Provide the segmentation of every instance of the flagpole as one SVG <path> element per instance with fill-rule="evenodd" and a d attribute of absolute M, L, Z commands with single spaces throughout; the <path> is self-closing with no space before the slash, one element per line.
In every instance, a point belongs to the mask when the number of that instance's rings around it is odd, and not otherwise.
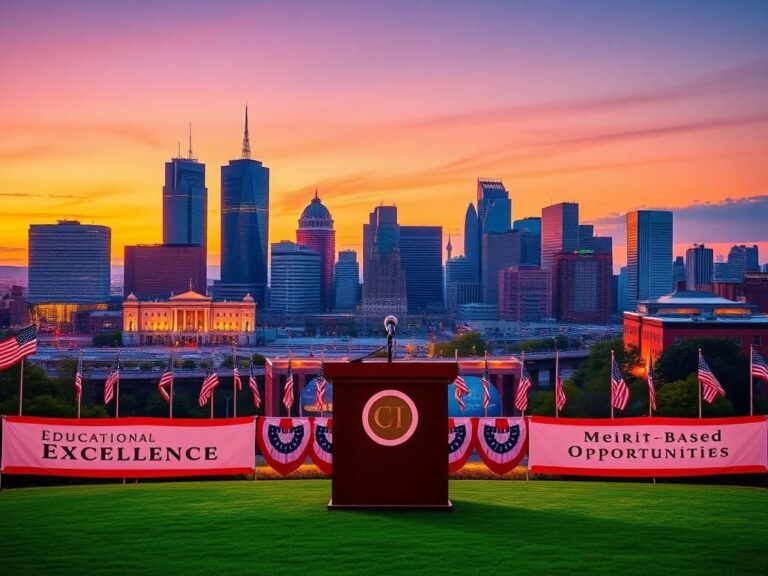
<path fill-rule="evenodd" d="M 23 415 L 22 414 L 23 396 L 23 383 L 24 365 L 25 359 L 23 356 L 21 360 L 20 372 L 20 376 L 19 399 L 19 416 Z"/>
<path fill-rule="evenodd" d="M 173 388 L 174 384 L 173 369 L 174 368 L 173 363 L 173 357 L 171 353 L 170 361 L 171 379 L 169 393 L 169 418 L 172 419 L 173 417 L 173 406 L 174 392 Z"/>
<path fill-rule="evenodd" d="M 698 368 L 697 371 L 698 393 L 698 418 L 701 419 L 702 417 L 702 398 L 701 379 L 698 373 Z M 701 347 L 698 350 L 699 355 L 698 364 L 700 367 L 701 357 Z"/>
<path fill-rule="evenodd" d="M 613 382 L 613 369 L 615 360 L 614 355 L 614 350 L 611 350 L 611 399 L 610 403 L 611 407 L 611 414 L 610 418 L 614 420 L 614 405 L 613 398 L 614 394 L 613 387 L 614 387 Z"/>
<path fill-rule="evenodd" d="M 235 346 L 233 342 L 232 352 L 233 366 L 233 417 L 237 417 L 236 407 L 237 405 L 237 385 L 235 377 L 235 372 L 237 364 Z"/>
<path fill-rule="evenodd" d="M 77 406 L 77 418 L 80 419 L 81 417 L 81 409 L 82 387 L 82 372 L 79 371 L 82 369 L 82 350 L 81 350 L 78 364 L 77 371 L 80 372 L 80 384 L 81 386 L 79 395 L 78 393 Z"/>
<path fill-rule="evenodd" d="M 649 404 L 649 417 L 653 416 L 652 410 L 653 410 L 652 404 L 651 393 L 651 386 L 652 385 L 648 384 Z M 648 374 L 649 372 L 652 368 L 653 358 L 651 354 L 650 359 L 650 363 L 647 369 L 646 378 L 648 381 Z M 655 387 L 655 382 L 653 383 L 654 387 Z"/>
<path fill-rule="evenodd" d="M 210 403 L 210 419 L 214 419 L 214 407 L 215 391 L 215 387 L 213 387 L 211 392 Z M 211 353 L 211 366 L 212 370 L 215 370 L 213 353 L 212 355 Z"/>
<path fill-rule="evenodd" d="M 750 416 L 753 416 L 753 355 L 754 353 L 753 348 L 753 344 L 750 347 L 750 367 L 749 384 L 750 388 L 749 392 L 750 410 Z"/>
<path fill-rule="evenodd" d="M 555 379 L 555 414 L 556 418 L 559 418 L 559 414 L 558 401 L 557 395 L 559 384 L 559 351 L 556 346 L 555 371 L 554 377 Z"/>
<path fill-rule="evenodd" d="M 116 411 L 115 418 L 119 418 L 119 401 L 120 393 L 119 395 L 120 385 L 120 379 L 119 374 L 120 370 L 119 365 L 119 350 L 117 356 L 117 360 L 116 367 L 118 376 L 116 384 Z"/>

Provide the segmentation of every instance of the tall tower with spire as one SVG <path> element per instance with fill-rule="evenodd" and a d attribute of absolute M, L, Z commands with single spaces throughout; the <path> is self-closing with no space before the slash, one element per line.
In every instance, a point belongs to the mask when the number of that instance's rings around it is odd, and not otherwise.
<path fill-rule="evenodd" d="M 165 163 L 165 182 L 163 188 L 163 243 L 167 245 L 198 246 L 200 262 L 196 265 L 195 270 L 206 270 L 207 248 L 207 190 L 205 182 L 205 165 L 193 157 L 191 124 L 190 122 L 188 153 L 186 158 L 181 157 L 180 150 L 178 156 Z"/>
<path fill-rule="evenodd" d="M 241 299 L 249 293 L 262 308 L 265 304 L 267 281 L 269 210 L 269 169 L 260 162 L 251 158 L 251 148 L 249 134 L 248 111 L 246 106 L 241 157 L 221 167 L 221 280 L 214 282 L 213 295 L 215 299 Z"/>

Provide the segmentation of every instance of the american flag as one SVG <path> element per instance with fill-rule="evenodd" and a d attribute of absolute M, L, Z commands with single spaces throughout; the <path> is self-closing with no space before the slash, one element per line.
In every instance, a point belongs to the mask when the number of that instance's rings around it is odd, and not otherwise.
<path fill-rule="evenodd" d="M 647 378 L 649 390 L 649 398 L 650 406 L 652 411 L 656 411 L 656 397 L 655 382 L 654 363 L 652 357 L 649 362 L 647 373 Z"/>
<path fill-rule="evenodd" d="M 751 361 L 751 372 L 752 376 L 763 380 L 768 381 L 768 364 L 762 356 L 756 351 L 752 350 Z"/>
<path fill-rule="evenodd" d="M 455 390 L 454 392 L 456 401 L 462 413 L 466 407 L 463 397 L 469 394 L 469 389 L 463 377 L 460 365 L 457 362 L 457 374 L 456 378 L 454 382 Z"/>
<path fill-rule="evenodd" d="M 284 385 L 283 396 L 283 403 L 286 408 L 290 413 L 291 408 L 294 402 L 294 395 L 293 391 L 294 383 L 293 372 L 292 368 L 291 361 L 289 360 L 287 377 Z"/>
<path fill-rule="evenodd" d="M 612 354 L 611 361 L 611 398 L 612 406 L 620 410 L 624 410 L 629 402 L 629 389 L 624 379 L 619 366 Z"/>
<path fill-rule="evenodd" d="M 213 359 L 212 360 L 208 367 L 206 376 L 203 383 L 199 396 L 199 406 L 201 407 L 206 405 L 213 394 L 216 388 L 219 384 L 219 380 L 214 368 Z"/>
<path fill-rule="evenodd" d="M 532 382 L 530 376 L 525 368 L 525 364 L 523 359 L 522 368 L 522 372 L 515 399 L 515 406 L 518 410 L 523 411 L 527 410 L 528 400 L 528 392 L 532 386 Z"/>
<path fill-rule="evenodd" d="M 118 354 L 110 369 L 110 372 L 105 382 L 104 397 L 104 404 L 107 405 L 113 400 L 115 393 L 115 389 L 119 382 L 119 354 Z"/>
<path fill-rule="evenodd" d="M 253 362 L 251 361 L 249 365 L 249 386 L 253 394 L 254 402 L 256 408 L 261 408 L 261 398 L 258 390 L 256 378 L 253 371 Z"/>
<path fill-rule="evenodd" d="M 709 367 L 700 351 L 699 352 L 698 379 L 702 389 L 702 398 L 708 403 L 713 403 L 719 395 L 725 397 L 725 391 L 720 384 L 712 371 Z"/>
<path fill-rule="evenodd" d="M 82 394 L 83 389 L 82 384 L 82 374 L 83 370 L 82 361 L 82 356 L 78 362 L 76 374 L 74 383 L 75 397 L 76 401 L 80 401 Z"/>
<path fill-rule="evenodd" d="M 491 384 L 490 381 L 490 377 L 488 369 L 487 358 L 485 364 L 484 371 L 482 376 L 481 383 L 483 387 L 483 407 L 486 411 L 489 407 L 491 402 L 490 389 Z"/>
<path fill-rule="evenodd" d="M 241 378 L 239 372 L 239 370 L 235 361 L 233 372 L 234 384 L 236 387 L 238 391 L 242 391 L 242 385 Z"/>
<path fill-rule="evenodd" d="M 27 356 L 35 354 L 37 343 L 37 330 L 35 325 L 31 325 L 18 333 L 0 342 L 0 371 L 8 368 Z"/>
<path fill-rule="evenodd" d="M 174 376 L 173 371 L 172 359 L 169 358 L 168 362 L 158 383 L 158 390 L 165 401 L 170 403 L 170 389 L 172 385 Z"/>
<path fill-rule="evenodd" d="M 556 389 L 556 404 L 558 412 L 563 410 L 566 404 L 567 398 L 564 389 L 562 379 L 559 374 L 557 374 L 555 383 Z"/>
<path fill-rule="evenodd" d="M 327 382 L 322 374 L 317 378 L 316 385 L 316 402 L 318 409 L 322 414 L 325 408 L 325 399 L 324 399 Z"/>

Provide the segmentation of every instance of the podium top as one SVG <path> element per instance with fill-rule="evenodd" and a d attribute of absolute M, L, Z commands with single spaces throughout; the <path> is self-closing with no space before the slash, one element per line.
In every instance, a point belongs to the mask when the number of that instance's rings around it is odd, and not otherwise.
<path fill-rule="evenodd" d="M 372 380 L 397 378 L 401 379 L 443 381 L 450 384 L 457 376 L 457 365 L 455 361 L 438 362 L 430 361 L 403 361 L 390 363 L 379 361 L 371 362 L 325 362 L 324 367 L 324 374 L 329 380 L 340 379 L 349 379 Z"/>

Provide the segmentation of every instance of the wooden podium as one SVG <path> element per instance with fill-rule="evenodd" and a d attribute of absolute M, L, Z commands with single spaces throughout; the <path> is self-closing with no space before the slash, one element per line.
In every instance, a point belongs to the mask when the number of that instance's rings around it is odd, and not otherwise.
<path fill-rule="evenodd" d="M 395 362 L 372 361 L 363 363 L 325 363 L 324 375 L 333 385 L 333 459 L 332 492 L 329 509 L 359 508 L 451 509 L 448 490 L 447 427 L 447 388 L 457 375 L 456 362 Z"/>

